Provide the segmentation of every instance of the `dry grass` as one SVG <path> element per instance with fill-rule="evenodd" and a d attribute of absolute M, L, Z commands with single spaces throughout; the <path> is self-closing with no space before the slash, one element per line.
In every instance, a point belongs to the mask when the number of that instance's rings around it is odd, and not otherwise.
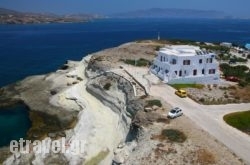
<path fill-rule="evenodd" d="M 236 85 L 227 87 L 221 87 L 213 86 L 210 91 L 211 84 L 210 86 L 206 86 L 203 90 L 191 88 L 186 89 L 189 97 L 193 100 L 200 104 L 209 105 L 229 104 L 230 103 L 249 103 L 250 101 L 250 94 L 249 89 L 250 91 L 250 85 L 245 87 L 240 87 Z"/>
<path fill-rule="evenodd" d="M 110 151 L 108 150 L 104 151 L 101 151 L 94 157 L 90 160 L 85 163 L 85 165 L 96 165 L 100 163 L 100 162 L 106 158 Z"/>
<path fill-rule="evenodd" d="M 170 122 L 168 118 L 158 118 L 156 121 L 156 122 L 161 123 L 169 124 L 169 122 Z"/>
<path fill-rule="evenodd" d="M 250 102 L 250 91 L 249 93 L 250 89 L 250 86 L 245 86 L 247 87 L 239 87 L 235 89 L 231 89 L 230 92 L 235 98 L 240 98 L 240 100 L 242 100 L 244 102 Z"/>
<path fill-rule="evenodd" d="M 5 148 L 1 148 L 0 151 L 1 156 L 0 157 L 0 164 L 2 164 L 8 157 L 12 155 L 13 154 L 9 151 L 9 147 L 3 147 Z"/>
<path fill-rule="evenodd" d="M 205 165 L 210 164 L 214 164 L 216 163 L 214 155 L 212 153 L 205 149 L 200 149 L 196 151 L 197 155 L 197 163 L 200 164 Z"/>

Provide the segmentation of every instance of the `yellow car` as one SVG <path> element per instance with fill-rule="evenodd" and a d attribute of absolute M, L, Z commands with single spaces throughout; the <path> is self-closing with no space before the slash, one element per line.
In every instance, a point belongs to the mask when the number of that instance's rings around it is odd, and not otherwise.
<path fill-rule="evenodd" d="M 176 93 L 174 94 L 179 95 L 177 96 L 184 98 L 182 97 L 187 97 L 187 92 L 185 90 L 181 89 L 180 89 L 174 92 Z"/>

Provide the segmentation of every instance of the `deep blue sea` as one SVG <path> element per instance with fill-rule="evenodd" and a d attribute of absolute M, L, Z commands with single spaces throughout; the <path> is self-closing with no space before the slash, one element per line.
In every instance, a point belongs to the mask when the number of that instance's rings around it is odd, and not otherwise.
<path fill-rule="evenodd" d="M 162 39 L 188 39 L 192 40 L 216 42 L 225 41 L 243 44 L 250 41 L 250 20 L 211 20 L 207 19 L 203 20 L 196 19 L 192 20 L 188 19 L 121 19 L 119 20 L 109 19 L 99 20 L 86 23 L 60 24 L 14 25 L 0 25 L 0 87 L 16 81 L 30 75 L 41 74 L 54 71 L 68 59 L 75 60 L 79 60 L 87 54 L 127 42 L 142 39 L 156 39 L 159 31 Z"/>
<path fill-rule="evenodd" d="M 136 40 L 147 39 L 156 39 L 159 31 L 162 39 L 183 39 L 213 42 L 221 42 L 226 41 L 244 45 L 246 42 L 250 42 L 250 20 L 235 20 L 185 19 L 106 19 L 102 20 L 97 20 L 86 23 L 58 24 L 15 25 L 0 25 L 0 87 L 22 79 L 27 76 L 31 75 L 42 74 L 55 71 L 58 68 L 67 60 L 79 60 L 86 55 L 106 48 L 117 46 L 123 43 Z M 11 112 L 7 115 L 0 111 L 0 123 L 2 124 L 0 129 L 5 128 L 15 132 L 12 138 L 11 134 L 6 135 L 7 130 L 0 132 L 1 137 L 5 135 L 7 139 L 16 138 L 24 135 L 30 124 L 18 125 L 21 120 L 28 122 L 28 116 L 24 119 L 23 115 L 14 110 L 15 114 Z M 2 142 L 0 138 L 0 147 L 6 140 Z M 22 130 L 19 133 L 14 131 L 18 129 Z M 17 119 L 11 115 L 18 116 Z M 10 122 L 13 126 L 9 126 Z M 23 110 L 26 108 L 20 108 Z M 6 123 L 4 126 L 2 123 Z"/>

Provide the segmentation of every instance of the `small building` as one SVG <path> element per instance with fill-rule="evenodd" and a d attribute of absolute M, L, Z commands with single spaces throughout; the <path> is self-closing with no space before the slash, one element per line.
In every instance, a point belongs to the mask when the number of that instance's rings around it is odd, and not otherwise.
<path fill-rule="evenodd" d="M 232 43 L 227 42 L 224 42 L 220 43 L 220 46 L 224 46 L 230 48 L 232 47 Z"/>
<path fill-rule="evenodd" d="M 247 43 L 245 46 L 246 49 L 250 50 L 250 43 Z"/>
<path fill-rule="evenodd" d="M 196 46 L 182 45 L 178 45 L 170 46 L 170 45 L 160 49 L 157 56 L 154 61 L 150 69 L 152 73 L 156 75 L 164 81 L 164 82 L 172 84 L 177 83 L 181 84 L 182 83 L 204 83 L 202 84 L 218 83 L 220 78 L 219 69 L 219 64 L 215 58 L 216 55 L 213 53 Z"/>

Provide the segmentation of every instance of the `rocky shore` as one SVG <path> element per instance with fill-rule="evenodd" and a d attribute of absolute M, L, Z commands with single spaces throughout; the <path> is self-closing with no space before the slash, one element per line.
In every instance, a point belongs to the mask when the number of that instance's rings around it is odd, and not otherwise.
<path fill-rule="evenodd" d="M 104 151 L 108 153 L 104 162 L 110 164 L 113 158 L 113 149 L 117 147 L 120 143 L 124 143 L 129 132 L 132 119 L 138 110 L 143 109 L 144 102 L 140 98 L 136 97 L 132 82 L 121 76 L 112 72 L 104 72 L 113 69 L 113 66 L 104 69 L 92 64 L 96 57 L 105 57 L 97 55 L 104 52 L 99 53 L 85 57 L 82 61 L 78 62 L 69 61 L 57 71 L 46 75 L 34 76 L 29 77 L 23 80 L 5 87 L 1 88 L 0 95 L 0 107 L 10 106 L 18 103 L 22 103 L 28 106 L 30 110 L 30 118 L 32 122 L 32 126 L 27 134 L 27 139 L 34 140 L 59 139 L 64 136 L 69 141 L 76 139 L 82 139 L 86 141 L 86 153 L 76 156 L 69 154 L 59 154 L 55 155 L 51 154 L 43 155 L 34 153 L 15 155 L 10 156 L 3 164 L 13 164 L 32 163 L 36 164 L 52 162 L 62 162 L 72 164 L 91 161 L 99 153 Z M 105 85 L 109 84 L 108 90 Z"/>
<path fill-rule="evenodd" d="M 235 164 L 242 164 L 232 153 L 216 141 L 210 136 L 199 130 L 185 117 L 180 123 L 167 119 L 166 114 L 171 108 L 171 106 L 159 99 L 147 95 L 147 86 L 138 82 L 129 72 L 126 68 L 128 65 L 123 61 L 130 60 L 138 60 L 143 58 L 147 61 L 152 61 L 155 56 L 155 50 L 163 44 L 150 41 L 147 41 L 138 43 L 134 42 L 125 44 L 115 48 L 108 49 L 86 56 L 80 61 L 69 61 L 55 72 L 44 75 L 30 77 L 0 89 L 0 107 L 5 107 L 19 103 L 23 103 L 29 107 L 30 118 L 32 122 L 32 126 L 27 134 L 27 139 L 47 141 L 48 140 L 59 140 L 64 136 L 67 142 L 66 153 L 56 153 L 51 152 L 46 154 L 33 152 L 31 147 L 30 152 L 25 154 L 19 153 L 6 155 L 6 150 L 0 150 L 0 152 L 5 154 L 3 164 L 32 164 L 36 165 L 59 164 L 84 164 L 88 165 L 99 164 L 103 165 L 114 164 L 152 164 L 167 164 L 171 159 L 172 165 L 176 162 L 182 164 L 195 162 L 194 164 L 204 163 L 211 164 L 225 164 L 226 160 L 220 161 L 218 155 L 223 156 Z M 179 129 L 185 133 L 188 139 L 187 142 L 179 143 L 166 142 L 165 136 L 161 139 L 159 135 L 163 129 L 169 128 L 174 129 Z M 74 153 L 74 149 L 70 145 L 73 140 L 84 140 L 84 153 Z M 198 150 L 209 150 L 208 155 L 211 160 L 200 162 L 198 155 Z M 185 131 L 186 128 L 196 134 L 192 135 Z M 209 142 L 208 146 L 202 140 L 207 138 Z M 174 156 L 179 152 L 178 161 Z M 218 153 L 220 147 L 224 155 Z M 211 146 L 216 149 L 210 149 Z"/>

